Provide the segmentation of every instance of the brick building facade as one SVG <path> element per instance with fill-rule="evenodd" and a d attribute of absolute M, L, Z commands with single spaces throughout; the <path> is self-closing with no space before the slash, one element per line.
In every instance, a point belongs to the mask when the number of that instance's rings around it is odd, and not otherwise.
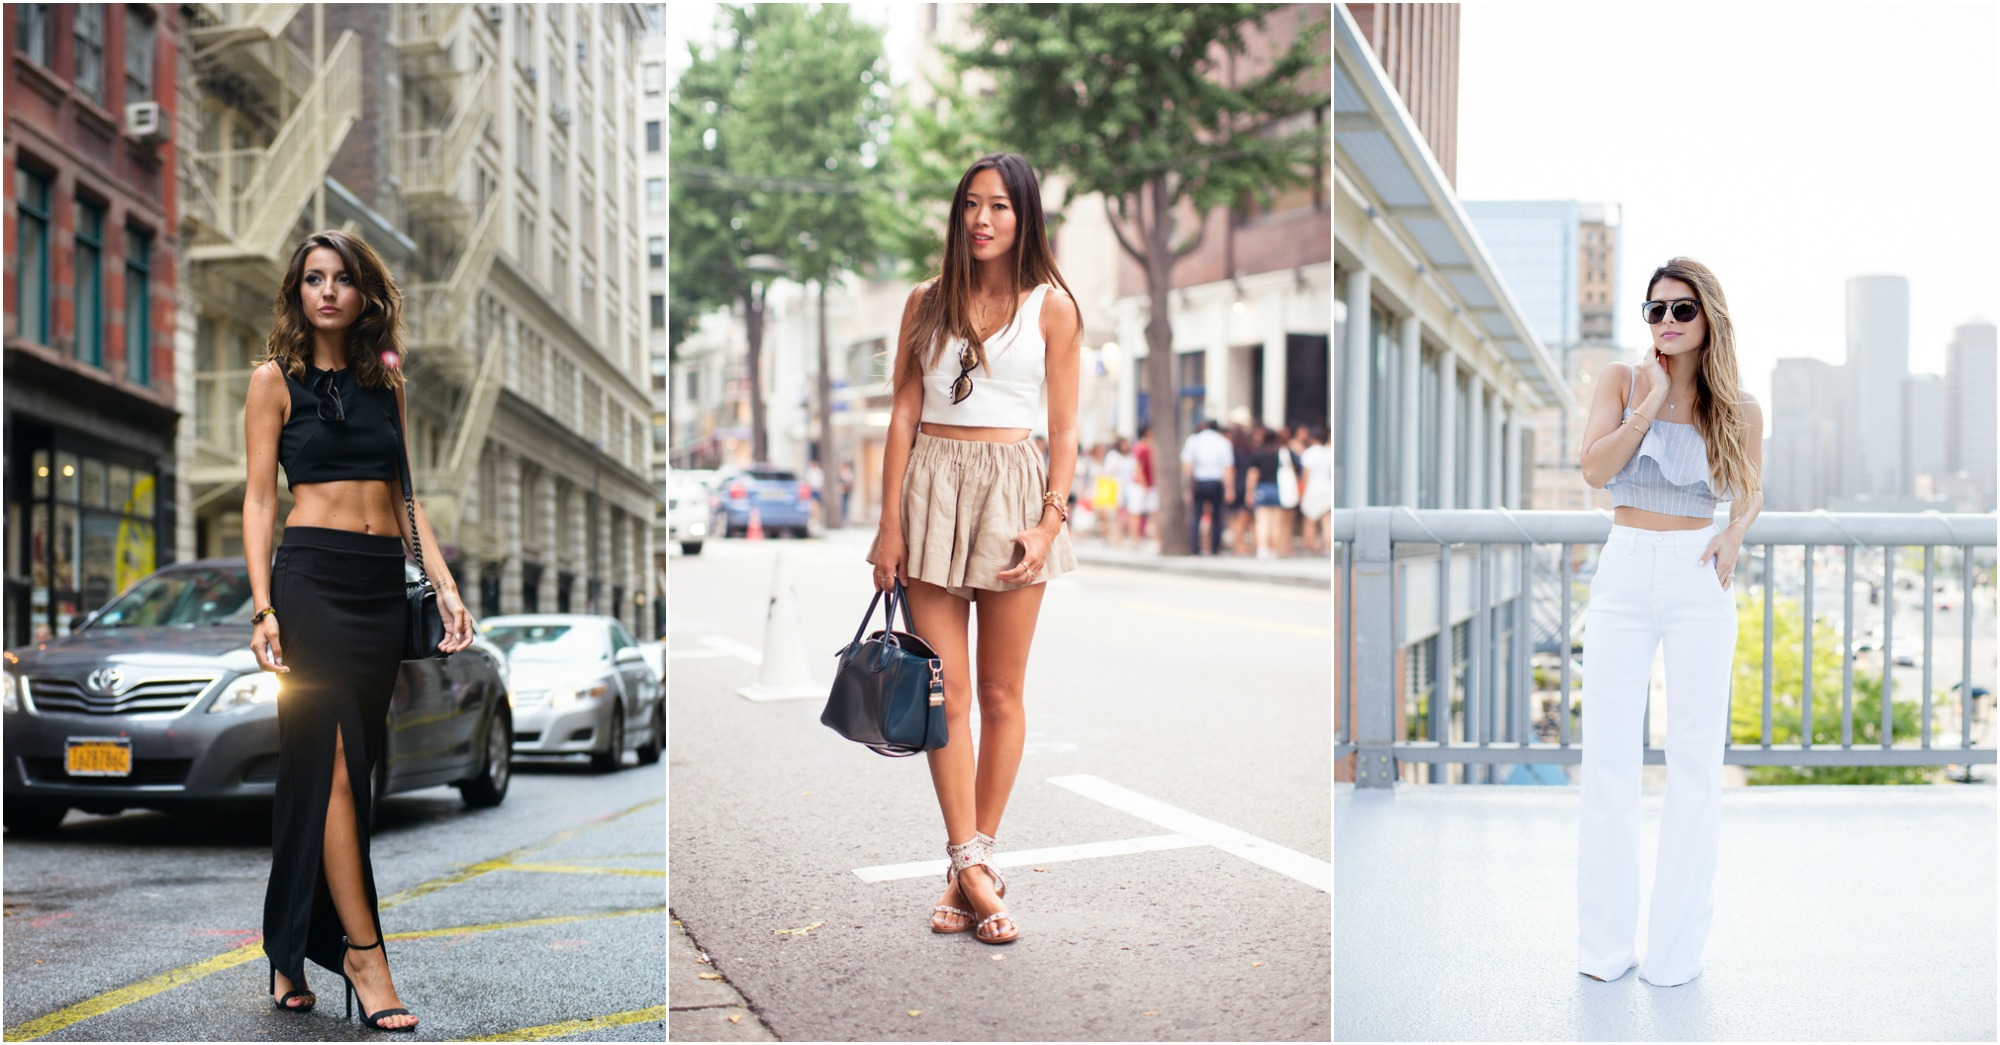
<path fill-rule="evenodd" d="M 177 406 L 174 355 L 176 145 L 167 131 L 175 122 L 178 7 L 164 4 L 67 5 L 9 4 L 4 19 L 6 68 L 5 219 L 5 643 L 11 646 L 69 633 L 71 618 L 94 609 L 131 583 L 174 559 Z"/>

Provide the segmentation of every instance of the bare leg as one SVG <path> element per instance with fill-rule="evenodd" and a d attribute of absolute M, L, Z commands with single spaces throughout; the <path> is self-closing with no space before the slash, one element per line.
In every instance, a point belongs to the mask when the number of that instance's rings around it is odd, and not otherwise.
<path fill-rule="evenodd" d="M 348 941 L 360 944 L 377 943 L 377 929 L 362 880 L 355 809 L 347 770 L 343 740 L 337 726 L 333 777 L 323 838 L 323 865 L 328 888 Z M 384 949 L 349 950 L 343 960 L 365 1013 L 404 1007 L 394 989 Z M 397 1015 L 382 1020 L 384 1026 L 406 1026 L 417 1022 L 415 1015 Z"/>
<path fill-rule="evenodd" d="M 969 603 L 938 586 L 912 579 L 907 586 L 911 618 L 920 623 L 915 632 L 933 648 L 943 663 L 947 736 L 947 746 L 925 753 L 947 832 L 947 841 L 955 845 L 970 840 L 976 831 L 975 759 L 970 726 L 972 692 L 968 645 Z M 936 927 L 950 931 L 964 927 L 969 921 L 961 916 L 938 912 L 933 921 Z M 969 907 L 958 884 L 952 884 L 938 903 L 961 908 Z"/>

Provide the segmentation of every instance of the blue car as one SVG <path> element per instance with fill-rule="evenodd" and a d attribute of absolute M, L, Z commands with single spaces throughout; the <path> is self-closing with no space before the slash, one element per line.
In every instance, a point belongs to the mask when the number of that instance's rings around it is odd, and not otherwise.
<path fill-rule="evenodd" d="M 714 494 L 716 507 L 714 530 L 723 536 L 742 536 L 749 531 L 753 506 L 756 511 L 761 529 L 770 537 L 786 532 L 801 538 L 807 537 L 812 506 L 812 493 L 809 485 L 799 479 L 794 471 L 761 465 L 719 476 Z"/>

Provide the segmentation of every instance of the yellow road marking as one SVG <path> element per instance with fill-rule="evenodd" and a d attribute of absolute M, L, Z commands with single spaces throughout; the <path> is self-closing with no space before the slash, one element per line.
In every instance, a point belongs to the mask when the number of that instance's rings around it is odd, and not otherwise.
<path fill-rule="evenodd" d="M 664 878 L 666 874 L 665 870 L 617 868 L 551 863 L 511 863 L 500 869 L 512 871 L 558 873 L 616 875 L 660 877 Z"/>
<path fill-rule="evenodd" d="M 666 1005 L 646 1009 L 623 1012 L 610 1015 L 526 1028 L 499 1035 L 464 1039 L 478 1042 L 536 1041 L 642 1022 L 665 1021 Z"/>
<path fill-rule="evenodd" d="M 493 871 L 503 869 L 515 860 L 539 849 L 566 841 L 586 832 L 663 802 L 663 798 L 653 798 L 588 823 L 567 829 L 492 859 L 469 865 L 455 872 L 382 897 L 378 902 L 378 910 L 384 910 Z"/>
<path fill-rule="evenodd" d="M 9 1029 L 4 1033 L 7 1041 L 31 1040 L 52 1034 L 84 1020 L 139 1001 L 218 972 L 265 957 L 260 939 L 202 961 L 150 977 L 128 986 L 102 994 Z M 389 939 L 406 940 L 439 937 L 620 917 L 666 913 L 665 905 L 582 915 L 575 915 L 386 934 Z"/>
<path fill-rule="evenodd" d="M 1215 623 L 1270 630 L 1286 633 L 1316 637 L 1332 637 L 1332 628 L 1318 627 L 1201 611 L 1181 609 L 1134 602 L 1121 603 L 1123 609 L 1209 623 Z"/>

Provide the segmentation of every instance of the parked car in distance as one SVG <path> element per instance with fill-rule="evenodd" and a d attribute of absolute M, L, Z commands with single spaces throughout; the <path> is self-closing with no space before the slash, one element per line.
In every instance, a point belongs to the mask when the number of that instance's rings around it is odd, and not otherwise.
<path fill-rule="evenodd" d="M 260 670 L 250 649 L 251 589 L 243 558 L 173 564 L 143 579 L 83 620 L 70 635 L 4 653 L 5 824 L 11 832 L 54 830 L 71 807 L 107 816 L 131 808 L 198 812 L 235 804 L 268 803 L 274 793 L 278 754 L 277 701 L 281 700 L 286 677 Z M 511 715 L 506 658 L 493 644 L 476 637 L 472 646 L 447 658 L 403 662 L 388 711 L 386 758 L 377 759 L 373 793 L 382 796 L 451 783 L 469 806 L 494 806 L 504 800 L 511 775 Z"/>
<path fill-rule="evenodd" d="M 667 485 L 667 516 L 670 541 L 678 542 L 684 555 L 698 555 L 711 531 L 714 510 L 711 490 L 695 473 L 676 471 L 669 474 Z"/>
<path fill-rule="evenodd" d="M 513 752 L 518 755 L 589 754 L 593 768 L 602 773 L 618 770 L 625 750 L 636 750 L 641 765 L 658 762 L 664 745 L 664 685 L 633 638 L 616 618 L 589 614 L 524 614 L 491 617 L 479 625 L 486 638 L 508 657 L 513 697 Z"/>
<path fill-rule="evenodd" d="M 745 469 L 725 471 L 717 477 L 717 507 L 714 531 L 723 536 L 741 536 L 749 531 L 752 507 L 756 509 L 761 529 L 770 537 L 786 531 L 799 538 L 808 537 L 812 506 L 811 488 L 791 470 L 759 464 Z"/>

